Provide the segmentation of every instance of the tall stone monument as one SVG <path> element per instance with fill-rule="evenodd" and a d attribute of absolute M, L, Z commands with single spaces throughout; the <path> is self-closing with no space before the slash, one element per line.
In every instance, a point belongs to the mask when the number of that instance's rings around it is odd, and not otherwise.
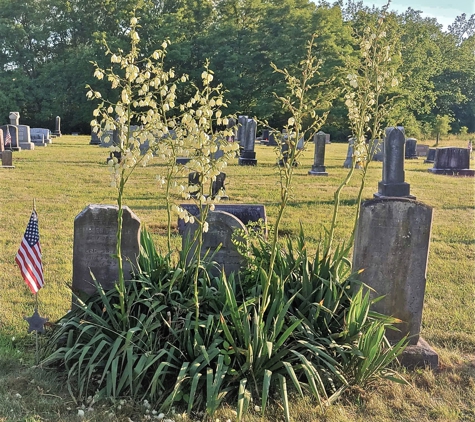
<path fill-rule="evenodd" d="M 404 198 L 387 197 L 370 200 L 362 203 L 355 236 L 353 267 L 355 271 L 364 270 L 360 275 L 360 280 L 374 290 L 371 294 L 373 298 L 383 296 L 385 297 L 371 306 L 374 311 L 400 319 L 402 323 L 395 326 L 399 331 L 387 330 L 386 335 L 390 341 L 395 343 L 407 335 L 409 344 L 401 358 L 401 363 L 407 366 L 425 366 L 438 367 L 438 356 L 420 336 L 426 280 L 426 275 L 432 219 L 432 208 L 420 202 Z"/>
<path fill-rule="evenodd" d="M 254 152 L 256 138 L 257 128 L 257 122 L 253 119 L 248 119 L 244 127 L 245 132 L 239 135 L 242 136 L 243 140 L 240 139 L 240 144 L 242 148 L 238 164 L 242 166 L 252 166 L 257 165 L 256 153 Z"/>
<path fill-rule="evenodd" d="M 90 273 L 92 272 L 98 283 L 106 290 L 113 288 L 118 278 L 118 261 L 113 256 L 116 252 L 118 207 L 111 205 L 101 205 L 93 204 L 86 207 L 81 213 L 76 216 L 74 223 L 73 268 L 72 285 L 73 293 L 82 299 L 96 293 L 96 288 Z M 123 207 L 122 244 L 122 253 L 124 268 L 124 276 L 126 280 L 130 279 L 131 266 L 130 262 L 135 263 L 139 255 L 140 235 L 140 222 L 136 215 L 127 207 Z"/>
<path fill-rule="evenodd" d="M 248 116 L 243 115 L 239 115 L 237 125 L 235 129 L 235 140 L 239 142 L 241 152 L 244 148 L 245 138 L 246 128 L 248 120 Z"/>
<path fill-rule="evenodd" d="M 312 168 L 308 173 L 309 175 L 320 176 L 328 176 L 324 163 L 325 154 L 326 136 L 324 132 L 320 131 L 314 135 L 315 152 L 314 153 L 314 165 L 313 163 Z"/>
<path fill-rule="evenodd" d="M 401 197 L 405 198 L 416 199 L 410 192 L 410 185 L 405 180 L 404 164 L 405 152 L 405 136 L 403 127 L 390 127 L 385 130 L 382 180 L 378 184 L 378 192 L 373 195 L 378 198 L 391 197 Z"/>
<path fill-rule="evenodd" d="M 61 130 L 61 120 L 60 116 L 56 116 L 55 121 L 55 130 L 53 134 L 58 137 L 60 137 L 62 135 Z"/>

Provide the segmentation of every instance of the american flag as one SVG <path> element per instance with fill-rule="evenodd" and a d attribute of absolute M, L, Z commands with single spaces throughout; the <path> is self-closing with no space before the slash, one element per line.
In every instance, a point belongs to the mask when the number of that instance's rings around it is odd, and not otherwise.
<path fill-rule="evenodd" d="M 37 214 L 35 210 L 33 210 L 15 260 L 20 268 L 22 276 L 30 289 L 32 293 L 37 293 L 44 283 L 41 250 L 39 239 L 39 231 Z"/>
<path fill-rule="evenodd" d="M 6 132 L 5 141 L 5 147 L 9 146 L 10 148 L 11 144 L 11 140 L 12 140 L 10 132 L 8 128 L 7 128 Z"/>

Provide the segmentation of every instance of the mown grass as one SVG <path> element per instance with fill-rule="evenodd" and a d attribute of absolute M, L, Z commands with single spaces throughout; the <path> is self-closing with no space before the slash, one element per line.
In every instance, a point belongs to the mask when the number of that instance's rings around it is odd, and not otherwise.
<path fill-rule="evenodd" d="M 15 170 L 1 169 L 2 190 L 0 205 L 0 421 L 77 421 L 77 406 L 64 388 L 60 373 L 33 367 L 35 342 L 34 335 L 27 334 L 23 316 L 33 314 L 34 299 L 22 280 L 14 258 L 28 221 L 34 197 L 38 211 L 46 286 L 39 293 L 40 313 L 54 322 L 70 308 L 74 217 L 90 203 L 115 204 L 115 190 L 109 187 L 109 177 L 106 163 L 107 149 L 88 145 L 89 138 L 84 136 L 63 136 L 47 147 L 13 153 Z M 474 178 L 433 175 L 426 170 L 432 166 L 421 159 L 405 161 L 406 179 L 417 199 L 434 208 L 434 214 L 428 268 L 422 335 L 439 353 L 441 364 L 438 370 L 423 369 L 408 373 L 400 368 L 411 386 L 381 383 L 370 391 L 349 393 L 324 413 L 310 401 L 292 400 L 294 421 L 413 421 L 475 421 L 475 218 Z M 294 236 L 302 224 L 311 247 L 315 248 L 325 226 L 329 226 L 333 205 L 333 192 L 346 173 L 342 166 L 346 153 L 346 144 L 327 144 L 325 162 L 329 177 L 314 177 L 307 174 L 313 162 L 313 145 L 306 151 L 295 174 L 293 197 L 282 222 L 282 233 Z M 239 167 L 235 161 L 228 166 L 226 185 L 231 203 L 264 203 L 271 225 L 277 213 L 278 195 L 276 160 L 272 148 L 256 145 L 258 167 Z M 151 232 L 158 247 L 165 251 L 166 216 L 163 195 L 155 183 L 155 177 L 162 169 L 156 161 L 149 167 L 137 169 L 126 188 L 126 202 Z M 85 420 L 146 420 L 145 408 L 141 404 L 108 402 L 93 406 L 94 411 L 86 412 Z M 336 240 L 348 239 L 353 224 L 358 175 L 343 192 Z M 381 163 L 373 162 L 363 197 L 371 198 L 381 177 Z M 451 138 L 438 145 L 466 147 L 467 139 Z M 232 409 L 223 409 L 218 417 L 222 420 L 233 419 Z M 269 415 L 268 421 L 278 420 L 279 410 L 277 405 Z M 179 248 L 182 240 L 174 234 L 174 247 Z M 249 421 L 261 420 L 257 414 L 248 416 Z"/>

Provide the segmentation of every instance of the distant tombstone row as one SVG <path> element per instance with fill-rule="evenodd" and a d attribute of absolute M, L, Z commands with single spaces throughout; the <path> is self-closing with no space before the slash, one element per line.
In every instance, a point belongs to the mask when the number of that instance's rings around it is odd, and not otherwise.
<path fill-rule="evenodd" d="M 374 311 L 400 319 L 402 323 L 397 325 L 398 331 L 387 330 L 386 335 L 393 344 L 408 335 L 409 345 L 399 359 L 404 366 L 429 366 L 433 368 L 438 367 L 438 355 L 420 336 L 426 280 L 427 264 L 432 222 L 432 208 L 418 201 L 410 193 L 410 185 L 404 181 L 405 140 L 403 127 L 392 127 L 385 130 L 382 178 L 378 185 L 378 192 L 373 200 L 364 201 L 361 205 L 355 236 L 353 259 L 353 267 L 355 271 L 364 270 L 360 275 L 360 280 L 371 288 L 371 298 L 384 297 L 371 306 Z"/>

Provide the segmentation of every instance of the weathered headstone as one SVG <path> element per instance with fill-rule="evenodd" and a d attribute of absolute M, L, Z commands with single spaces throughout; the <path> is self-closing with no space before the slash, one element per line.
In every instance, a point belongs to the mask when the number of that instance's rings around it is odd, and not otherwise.
<path fill-rule="evenodd" d="M 372 298 L 383 296 L 385 297 L 371 306 L 374 311 L 400 319 L 402 322 L 395 327 L 400 331 L 387 330 L 386 335 L 391 342 L 397 342 L 408 334 L 409 346 L 408 351 L 402 358 L 403 363 L 409 366 L 428 365 L 435 368 L 438 364 L 438 356 L 420 337 L 426 279 L 426 275 L 432 219 L 432 208 L 420 202 L 402 198 L 385 198 L 366 201 L 362 203 L 355 236 L 353 267 L 355 271 L 364 270 L 359 276 L 360 280 L 374 290 L 371 294 Z"/>
<path fill-rule="evenodd" d="M 375 161 L 382 162 L 384 157 L 384 141 L 379 139 L 373 139 L 369 141 L 368 142 L 368 153 L 370 156 L 372 161 Z"/>
<path fill-rule="evenodd" d="M 44 144 L 48 144 L 52 143 L 51 132 L 49 129 L 43 128 L 32 128 L 30 129 L 30 133 L 31 141 L 36 144 L 34 145 L 40 144 L 41 146 L 44 142 Z"/>
<path fill-rule="evenodd" d="M 268 142 L 267 146 L 274 146 L 274 147 L 278 145 L 278 143 L 276 139 L 275 132 L 271 132 L 269 135 Z"/>
<path fill-rule="evenodd" d="M 436 148 L 429 148 L 426 159 L 424 162 L 425 163 L 434 163 L 436 151 Z"/>
<path fill-rule="evenodd" d="M 309 175 L 322 176 L 328 176 L 324 163 L 325 153 L 325 144 L 326 134 L 321 131 L 314 135 L 315 152 L 314 153 L 314 165 L 313 163 L 312 168 L 308 173 Z"/>
<path fill-rule="evenodd" d="M 211 273 L 216 276 L 223 270 L 228 277 L 232 273 L 238 273 L 245 261 L 238 251 L 232 240 L 233 232 L 238 229 L 246 233 L 246 229 L 243 223 L 237 218 L 231 214 L 223 211 L 209 211 L 208 215 L 206 220 L 208 224 L 208 231 L 203 233 L 203 242 L 200 253 L 203 257 L 206 253 L 214 254 L 213 259 L 218 265 Z M 183 235 L 183 248 L 185 248 L 188 241 L 191 241 L 199 225 L 195 222 L 194 224 L 187 223 Z M 197 247 L 196 242 L 191 248 L 187 256 L 187 260 L 190 261 Z M 240 241 L 246 240 L 241 236 L 237 236 Z M 215 252 L 219 247 L 219 251 Z"/>
<path fill-rule="evenodd" d="M 72 285 L 73 293 L 81 298 L 96 294 L 96 288 L 90 273 L 92 272 L 98 283 L 106 290 L 113 288 L 118 278 L 118 261 L 113 256 L 116 252 L 118 207 L 111 205 L 101 205 L 93 204 L 86 207 L 81 213 L 76 216 L 74 223 L 73 270 Z M 140 235 L 140 221 L 134 213 L 127 207 L 123 207 L 122 242 L 122 254 L 125 279 L 128 281 L 131 270 L 131 262 L 135 264 L 139 255 Z"/>
<path fill-rule="evenodd" d="M 1 158 L 2 168 L 14 168 L 12 161 L 12 151 L 7 149 L 1 152 Z"/>
<path fill-rule="evenodd" d="M 262 139 L 263 141 L 267 141 L 269 140 L 270 130 L 268 129 L 263 129 L 262 134 Z"/>
<path fill-rule="evenodd" d="M 18 139 L 18 129 L 16 126 L 10 125 L 4 125 L 0 127 L 2 129 L 4 141 L 4 145 L 5 149 L 9 149 L 15 151 L 20 151 L 21 149 Z"/>
<path fill-rule="evenodd" d="M 460 176 L 468 176 L 472 177 L 475 176 L 475 170 L 470 170 L 470 150 L 466 148 L 445 147 L 447 148 L 437 148 L 436 150 L 434 164 L 433 168 L 427 170 L 430 172 L 436 174 Z"/>
<path fill-rule="evenodd" d="M 238 116 L 238 123 L 236 128 L 236 132 L 235 139 L 239 143 L 241 151 L 243 149 L 244 149 L 245 136 L 247 123 L 248 121 L 248 116 L 247 116 L 242 115 Z"/>
<path fill-rule="evenodd" d="M 350 138 L 348 142 L 347 156 L 344 162 L 343 167 L 346 168 L 351 168 L 353 164 L 352 159 L 353 161 L 354 147 L 354 138 Z M 355 167 L 356 169 L 360 169 L 361 167 L 359 163 L 356 163 Z"/>
<path fill-rule="evenodd" d="M 240 145 L 242 146 L 242 150 L 238 162 L 238 164 L 242 166 L 253 166 L 257 164 L 256 154 L 254 150 L 255 146 L 256 135 L 257 129 L 257 122 L 252 119 L 248 119 L 244 127 L 245 131 L 241 136 L 243 137 L 243 141 L 240 140 Z"/>
<path fill-rule="evenodd" d="M 331 144 L 330 135 L 331 134 L 325 134 L 325 143 L 327 144 Z"/>
<path fill-rule="evenodd" d="M 242 222 L 246 226 L 253 223 L 262 223 L 265 227 L 267 224 L 267 219 L 265 206 L 261 204 L 225 204 L 217 203 L 215 206 L 215 211 L 223 211 L 232 214 Z M 198 216 L 200 212 L 196 204 L 180 204 L 180 207 L 184 209 L 193 216 Z M 183 219 L 178 219 L 178 230 L 181 235 L 184 233 L 185 223 Z"/>
<path fill-rule="evenodd" d="M 406 139 L 405 148 L 405 159 L 418 159 L 418 156 L 416 151 L 417 145 L 417 140 L 414 138 L 408 138 Z"/>
<path fill-rule="evenodd" d="M 101 140 L 98 134 L 98 133 L 93 130 L 91 130 L 91 139 L 89 143 L 91 145 L 101 145 Z"/>
<path fill-rule="evenodd" d="M 384 142 L 384 153 L 382 175 L 382 180 L 378 184 L 378 192 L 373 195 L 378 198 L 389 197 L 403 197 L 412 199 L 416 199 L 410 192 L 410 185 L 405 181 L 404 162 L 404 156 L 405 142 L 404 129 L 401 127 L 390 127 L 386 128 Z"/>
<path fill-rule="evenodd" d="M 429 145 L 421 144 L 417 144 L 416 147 L 416 153 L 418 157 L 427 157 L 429 150 Z"/>
<path fill-rule="evenodd" d="M 25 125 L 17 125 L 18 133 L 19 145 L 21 149 L 28 150 L 34 150 L 35 146 L 35 144 L 31 142 L 30 131 L 30 127 Z"/>
<path fill-rule="evenodd" d="M 56 116 L 55 121 L 55 128 L 54 135 L 58 137 L 60 137 L 62 135 L 61 132 L 61 120 L 60 116 Z"/>
<path fill-rule="evenodd" d="M 4 149 L 3 131 L 0 130 L 0 152 L 4 151 L 5 147 Z"/>

